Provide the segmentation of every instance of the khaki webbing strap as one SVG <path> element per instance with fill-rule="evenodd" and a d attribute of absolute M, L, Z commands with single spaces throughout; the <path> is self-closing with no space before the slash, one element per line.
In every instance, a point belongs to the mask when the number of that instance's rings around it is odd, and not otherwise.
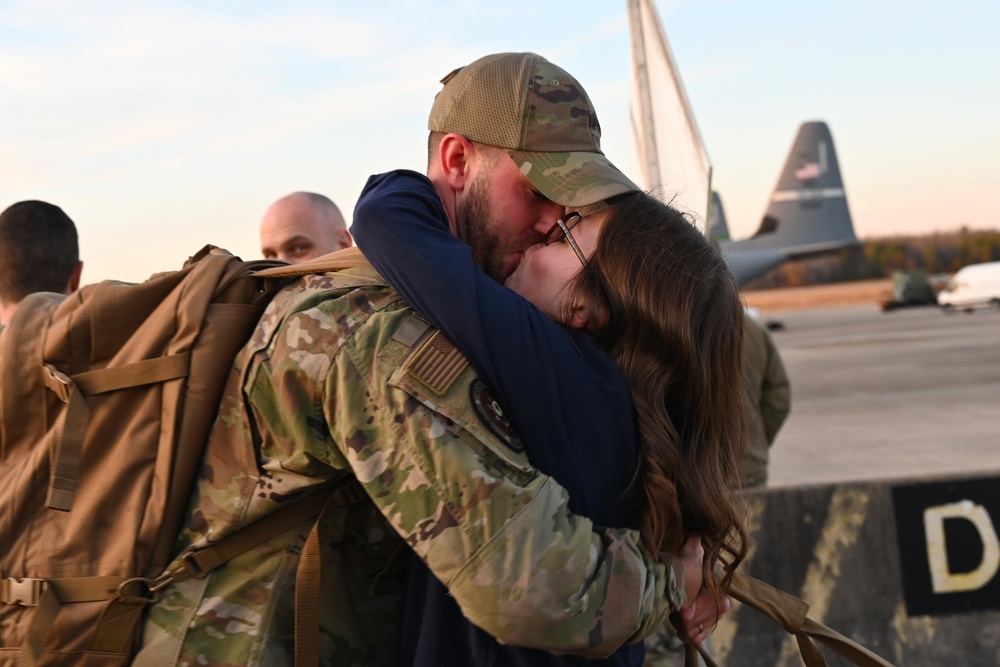
<path fill-rule="evenodd" d="M 326 493 L 318 492 L 257 520 L 216 543 L 194 552 L 186 558 L 197 568 L 192 574 L 196 576 L 209 572 L 222 564 L 283 533 L 319 514 L 328 497 Z M 183 580 L 175 577 L 175 581 Z"/>
<path fill-rule="evenodd" d="M 98 601 L 108 599 L 114 596 L 118 588 L 126 579 L 125 577 L 111 576 L 99 576 L 95 577 L 81 577 L 49 580 L 48 584 L 54 591 L 60 601 L 65 603 Z"/>
<path fill-rule="evenodd" d="M 799 638 L 800 652 L 807 658 L 802 648 L 804 643 L 812 646 L 818 656 L 819 651 L 812 642 L 813 637 L 843 657 L 862 667 L 894 667 L 889 662 L 848 638 L 824 625 L 806 616 L 804 612 L 800 616 L 796 612 L 802 605 L 809 606 L 803 601 L 752 577 L 736 575 L 731 592 L 732 597 L 774 619 Z M 802 620 L 799 627 L 784 624 L 782 620 L 798 620 Z M 793 610 L 793 614 L 789 615 L 778 614 L 779 611 Z M 807 666 L 811 667 L 812 663 L 807 662 Z"/>
<path fill-rule="evenodd" d="M 159 598 L 142 594 L 148 592 L 144 587 L 144 580 L 134 579 L 119 588 L 116 595 L 104 606 L 98 619 L 96 628 L 89 647 L 88 651 L 107 653 L 126 653 L 136 638 L 136 630 L 146 606 Z M 131 595 L 126 588 L 139 588 L 140 595 Z"/>
<path fill-rule="evenodd" d="M 802 629 L 805 634 L 815 639 L 846 659 L 858 665 L 877 667 L 894 667 L 890 663 L 868 649 L 824 625 L 808 617 Z"/>
<path fill-rule="evenodd" d="M 28 627 L 24 641 L 19 649 L 17 667 L 35 667 L 41 659 L 48 638 L 53 627 L 54 621 L 60 607 L 60 603 L 55 593 L 51 587 L 47 587 L 43 593 L 34 615 Z"/>
<path fill-rule="evenodd" d="M 319 528 L 322 517 L 312 527 L 301 554 L 296 576 L 294 642 L 295 667 L 316 667 L 319 663 L 318 639 L 320 624 L 321 556 L 320 551 Z"/>
<path fill-rule="evenodd" d="M 155 582 L 156 591 L 173 582 L 182 581 L 191 577 L 201 577 L 226 562 L 322 513 L 325 508 L 333 506 L 347 506 L 367 497 L 363 488 L 353 475 L 347 474 L 327 487 L 304 498 L 295 500 L 279 510 L 237 530 L 213 545 L 182 555 L 178 564 L 171 567 Z M 318 520 L 311 529 L 301 555 L 296 578 L 295 611 L 295 666 L 299 667 L 319 665 L 318 649 L 321 567 Z"/>
<path fill-rule="evenodd" d="M 70 511 L 77 487 L 83 443 L 90 412 L 89 407 L 83 394 L 72 380 L 48 364 L 43 382 L 68 405 L 58 426 L 53 432 L 53 439 L 50 445 L 52 456 L 52 466 L 46 504 L 48 508 L 63 511 Z"/>
<path fill-rule="evenodd" d="M 53 466 L 46 504 L 48 508 L 63 511 L 71 511 L 77 485 L 83 443 L 89 419 L 89 407 L 84 397 L 126 388 L 146 385 L 188 376 L 190 364 L 190 353 L 186 353 L 144 360 L 130 364 L 80 373 L 70 378 L 50 365 L 46 365 L 45 384 L 62 400 L 68 403 L 62 422 L 56 430 L 53 444 Z"/>
<path fill-rule="evenodd" d="M 119 585 L 127 579 L 123 577 L 106 576 L 102 577 L 80 577 L 45 580 L 46 579 L 21 579 L 7 578 L 0 581 L 0 602 L 7 604 L 19 604 L 34 606 L 40 603 L 41 595 L 45 588 L 53 589 L 59 601 L 65 603 L 108 600 L 114 596 Z M 29 596 L 16 592 L 23 589 L 26 583 L 30 583 L 36 592 Z"/>
<path fill-rule="evenodd" d="M 371 265 L 359 249 L 355 246 L 330 253 L 299 264 L 270 268 L 257 271 L 254 275 L 271 278 L 294 277 L 360 267 Z"/>
<path fill-rule="evenodd" d="M 861 645 L 807 616 L 809 605 L 804 601 L 747 575 L 736 574 L 729 592 L 731 597 L 771 618 L 786 631 L 795 636 L 803 662 L 806 667 L 827 667 L 827 662 L 813 640 L 817 640 L 844 658 L 861 667 L 893 667 L 893 665 Z M 685 644 L 686 666 L 698 665 L 695 647 Z M 702 656 L 709 667 L 717 667 L 716 663 L 703 652 Z"/>
<path fill-rule="evenodd" d="M 703 661 L 706 667 L 719 667 L 711 655 L 700 645 L 694 646 L 689 644 L 685 644 L 685 667 L 702 667 L 702 662 L 699 661 L 699 655 Z"/>
<path fill-rule="evenodd" d="M 57 614 L 62 603 L 97 601 L 108 599 L 114 596 L 118 588 L 125 579 L 121 577 L 81 577 L 50 580 L 46 580 L 41 588 L 41 596 L 37 603 L 37 608 L 27 630 L 25 638 L 18 653 L 18 667 L 35 667 L 39 662 L 51 632 Z M 12 582 L 4 579 L 3 592 L 9 594 Z"/>
<path fill-rule="evenodd" d="M 203 576 L 215 568 L 265 542 L 286 532 L 320 513 L 328 499 L 337 505 L 346 506 L 366 496 L 354 475 L 346 475 L 329 486 L 308 496 L 289 503 L 280 509 L 237 530 L 214 544 L 182 555 L 178 563 L 170 567 L 157 581 L 157 588 L 168 583 L 182 581 L 191 577 Z"/>
<path fill-rule="evenodd" d="M 190 368 L 190 352 L 185 352 L 173 355 L 144 360 L 125 365 L 84 372 L 74 375 L 73 379 L 85 395 L 89 396 L 117 390 L 162 382 L 187 376 Z"/>

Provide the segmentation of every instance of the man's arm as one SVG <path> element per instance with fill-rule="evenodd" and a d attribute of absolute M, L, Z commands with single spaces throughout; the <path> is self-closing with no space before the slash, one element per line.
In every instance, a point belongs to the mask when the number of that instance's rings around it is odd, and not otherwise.
<path fill-rule="evenodd" d="M 412 312 L 387 308 L 359 327 L 334 356 L 323 389 L 327 424 L 335 451 L 325 453 L 335 466 L 350 467 L 387 520 L 448 588 L 469 619 L 504 643 L 591 656 L 606 656 L 623 643 L 637 641 L 657 628 L 672 608 L 667 598 L 669 591 L 675 608 L 683 601 L 678 575 L 641 549 L 637 531 L 596 528 L 588 519 L 569 513 L 566 493 L 555 481 L 533 469 L 523 452 L 505 443 L 484 423 L 469 396 L 476 374 L 464 363 L 446 386 L 425 384 L 411 362 L 422 343 L 404 344 L 394 339 Z M 306 321 L 295 324 L 296 338 L 306 349 L 274 349 L 270 367 L 288 372 L 313 350 L 322 329 L 344 319 L 335 314 L 329 322 L 312 312 Z"/>

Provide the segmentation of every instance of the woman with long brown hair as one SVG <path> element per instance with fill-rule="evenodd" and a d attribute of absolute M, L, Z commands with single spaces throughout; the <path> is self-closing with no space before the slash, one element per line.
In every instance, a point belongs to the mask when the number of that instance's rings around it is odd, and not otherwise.
<path fill-rule="evenodd" d="M 688 535 L 699 535 L 706 543 L 705 575 L 707 584 L 721 598 L 720 578 L 710 570 L 713 562 L 731 562 L 733 554 L 742 554 L 745 535 L 729 489 L 738 487 L 738 456 L 745 439 L 742 399 L 741 343 L 744 314 L 736 283 L 719 250 L 679 212 L 645 193 L 622 195 L 611 207 L 585 216 L 573 212 L 562 220 L 568 231 L 557 226 L 536 253 L 528 253 L 506 285 L 536 303 L 546 303 L 541 291 L 554 295 L 543 308 L 556 320 L 584 330 L 607 353 L 627 378 L 639 431 L 640 462 L 638 472 L 645 498 L 641 512 L 644 543 L 653 551 L 677 553 Z M 584 264 L 571 256 L 572 245 L 593 247 Z M 571 277 L 550 267 L 567 265 L 577 273 Z M 553 258 L 541 257 L 548 245 Z M 566 247 L 552 246 L 557 239 Z"/>
<path fill-rule="evenodd" d="M 569 489 L 571 510 L 604 525 L 639 528 L 651 553 L 678 554 L 693 536 L 704 544 L 703 579 L 717 605 L 722 605 L 732 571 L 746 553 L 746 536 L 732 490 L 738 486 L 737 462 L 745 439 L 741 353 L 743 310 L 735 280 L 716 246 L 681 214 L 644 193 L 625 194 L 600 211 L 567 213 L 536 245 L 528 248 L 505 284 L 517 295 L 485 276 L 473 263 L 468 247 L 449 232 L 449 221 L 429 180 L 415 172 L 399 171 L 371 178 L 357 206 L 352 231 L 360 248 L 398 292 L 455 343 L 493 390 L 532 462 Z M 460 613 L 443 588 L 416 562 L 410 572 L 402 641 L 403 664 L 495 664 L 499 665 L 582 664 L 582 659 L 500 645 L 473 626 L 462 629 Z M 602 664 L 642 665 L 642 644 L 619 649 Z M 460 226 L 473 227 L 490 215 L 490 201 L 483 195 Z"/>

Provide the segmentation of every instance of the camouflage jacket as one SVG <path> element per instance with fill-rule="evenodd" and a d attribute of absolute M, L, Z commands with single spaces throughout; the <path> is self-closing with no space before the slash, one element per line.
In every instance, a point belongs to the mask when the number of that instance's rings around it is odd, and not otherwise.
<path fill-rule="evenodd" d="M 769 332 L 760 322 L 748 316 L 744 325 L 743 356 L 744 371 L 749 393 L 755 408 L 749 421 L 749 435 L 741 470 L 741 485 L 745 488 L 765 488 L 768 475 L 769 450 L 790 411 L 791 403 L 790 382 L 781 357 Z"/>
<path fill-rule="evenodd" d="M 349 471 L 355 473 L 371 500 L 341 508 L 322 520 L 323 567 L 320 653 L 326 666 L 395 665 L 402 592 L 402 549 L 412 549 L 450 589 L 468 619 L 506 643 L 600 657 L 655 630 L 671 608 L 682 600 L 675 573 L 641 550 L 635 531 L 601 529 L 568 511 L 565 491 L 497 437 L 474 408 L 470 390 L 475 382 L 481 402 L 484 390 L 467 362 L 439 333 L 427 326 L 373 270 L 364 268 L 302 278 L 278 294 L 234 364 L 196 486 L 180 547 L 197 549 L 278 508 L 292 497 Z M 171 584 L 149 614 L 137 665 L 284 665 L 292 663 L 294 586 L 297 560 L 312 523 L 307 522 L 213 570 L 207 577 Z M 503 417 L 494 402 L 493 417 Z"/>

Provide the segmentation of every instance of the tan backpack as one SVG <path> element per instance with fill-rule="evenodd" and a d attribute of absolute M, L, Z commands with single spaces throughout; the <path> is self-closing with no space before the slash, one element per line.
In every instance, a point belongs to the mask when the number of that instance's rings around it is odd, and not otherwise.
<path fill-rule="evenodd" d="M 25 298 L 0 340 L 0 666 L 69 665 L 127 666 L 138 643 L 138 624 L 147 605 L 155 601 L 165 566 L 172 560 L 178 531 L 232 360 L 249 337 L 268 302 L 289 276 L 356 265 L 360 255 L 312 264 L 312 269 L 272 268 L 267 279 L 254 273 L 280 263 L 264 260 L 246 262 L 210 245 L 191 258 L 180 271 L 160 274 L 139 285 L 110 281 L 85 287 L 68 297 L 43 292 Z M 203 559 L 216 565 L 270 536 L 243 536 Z M 321 506 L 296 511 L 318 512 Z"/>

